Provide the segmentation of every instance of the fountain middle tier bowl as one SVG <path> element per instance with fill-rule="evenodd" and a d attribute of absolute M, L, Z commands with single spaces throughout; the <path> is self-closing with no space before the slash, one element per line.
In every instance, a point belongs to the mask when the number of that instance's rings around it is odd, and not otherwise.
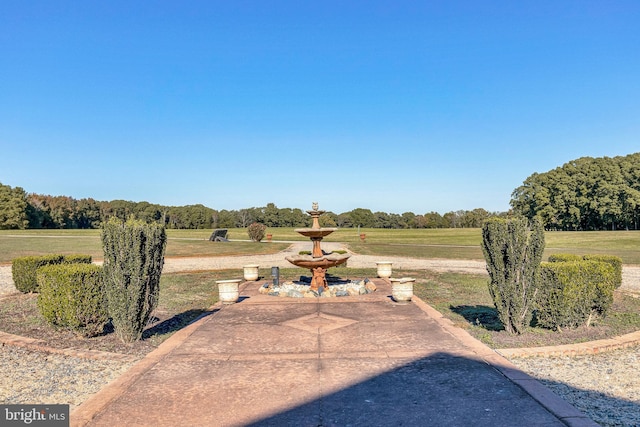
<path fill-rule="evenodd" d="M 332 233 L 338 229 L 336 228 L 301 228 L 293 230 L 304 236 L 313 238 L 324 237 Z"/>
<path fill-rule="evenodd" d="M 321 257 L 315 258 L 310 255 L 295 255 L 284 258 L 289 262 L 299 267 L 308 268 L 310 269 L 320 267 L 325 268 L 329 268 L 345 263 L 350 256 L 349 254 L 328 254 Z"/>

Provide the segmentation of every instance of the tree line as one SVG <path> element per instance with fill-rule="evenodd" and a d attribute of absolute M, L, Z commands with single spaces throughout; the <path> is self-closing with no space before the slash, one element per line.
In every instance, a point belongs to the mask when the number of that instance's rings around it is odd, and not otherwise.
<path fill-rule="evenodd" d="M 547 230 L 595 230 L 638 229 L 640 216 L 640 152 L 625 156 L 593 158 L 584 156 L 545 173 L 535 173 L 528 177 L 521 186 L 513 191 L 510 203 L 514 212 L 522 214 L 529 218 L 539 217 Z"/>
<path fill-rule="evenodd" d="M 414 228 L 480 228 L 489 217 L 521 214 L 530 219 L 539 218 L 546 230 L 593 230 L 640 229 L 640 152 L 625 156 L 593 158 L 583 157 L 569 162 L 548 172 L 532 174 L 511 194 L 510 212 L 489 212 L 482 208 L 449 212 L 442 215 L 437 212 L 418 214 L 407 212 L 400 214 L 372 211 L 363 207 L 339 214 L 327 212 L 321 216 L 321 224 L 328 227 L 405 229 Z M 271 202 L 263 207 L 254 207 L 237 210 L 216 210 L 200 204 L 179 207 L 121 200 L 99 201 L 90 198 L 77 200 L 72 197 L 28 194 L 20 187 L 13 188 L 0 182 L 0 229 L 83 229 L 98 228 L 112 217 L 127 219 L 131 217 L 149 222 L 158 222 L 171 229 L 201 229 L 246 227 L 255 221 L 270 227 L 309 227 L 309 216 L 300 209 L 280 208 Z"/>
<path fill-rule="evenodd" d="M 263 207 L 254 207 L 237 210 L 216 210 L 200 204 L 183 206 L 164 206 L 147 202 L 137 202 L 121 200 L 105 201 L 97 201 L 91 198 L 77 200 L 72 197 L 28 194 L 20 187 L 11 187 L 0 183 L 0 229 L 98 229 L 112 217 L 124 220 L 131 218 L 164 224 L 168 229 L 201 229 L 246 227 L 255 222 L 261 223 L 269 227 L 310 227 L 310 216 L 301 209 L 280 208 L 271 202 Z M 363 208 L 358 208 L 351 211 L 338 214 L 328 211 L 320 217 L 321 226 L 331 227 L 354 228 L 358 227 L 369 228 L 405 229 L 412 228 L 479 228 L 487 218 L 504 213 L 491 213 L 481 208 L 472 210 L 462 210 L 441 214 L 434 212 L 419 214 L 408 212 L 401 214 L 376 212 Z"/>

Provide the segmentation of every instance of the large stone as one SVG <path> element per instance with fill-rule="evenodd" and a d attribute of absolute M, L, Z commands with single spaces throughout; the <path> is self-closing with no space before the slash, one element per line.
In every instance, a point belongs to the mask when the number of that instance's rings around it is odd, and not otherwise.
<path fill-rule="evenodd" d="M 359 290 L 355 288 L 351 287 L 347 289 L 348 294 L 351 296 L 355 296 L 359 295 Z"/>

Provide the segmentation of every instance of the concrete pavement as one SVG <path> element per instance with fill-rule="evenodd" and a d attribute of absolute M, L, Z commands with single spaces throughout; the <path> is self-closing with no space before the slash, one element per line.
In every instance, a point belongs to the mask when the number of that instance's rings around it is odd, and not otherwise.
<path fill-rule="evenodd" d="M 416 298 L 409 304 L 397 304 L 390 299 L 391 289 L 386 281 L 377 278 L 378 291 L 373 294 L 356 297 L 308 299 L 282 298 L 258 294 L 259 283 L 249 282 L 242 286 L 240 303 L 225 306 L 219 305 L 209 314 L 174 335 L 125 374 L 76 409 L 71 415 L 71 425 L 78 426 L 290 426 L 592 426 L 596 424 L 503 358 L 444 319 L 432 308 Z"/>

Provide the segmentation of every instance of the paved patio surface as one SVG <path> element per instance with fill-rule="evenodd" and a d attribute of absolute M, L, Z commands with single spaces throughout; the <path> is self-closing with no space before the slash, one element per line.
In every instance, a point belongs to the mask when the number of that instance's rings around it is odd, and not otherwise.
<path fill-rule="evenodd" d="M 596 424 L 500 356 L 446 321 L 433 309 L 418 299 L 403 305 L 392 302 L 390 286 L 384 280 L 376 280 L 378 292 L 366 296 L 312 299 L 279 298 L 259 294 L 257 282 L 246 282 L 241 289 L 241 302 L 231 305 L 218 305 L 213 312 L 177 333 L 125 374 L 71 413 L 71 426 L 86 426 L 322 426 L 592 426 Z"/>

